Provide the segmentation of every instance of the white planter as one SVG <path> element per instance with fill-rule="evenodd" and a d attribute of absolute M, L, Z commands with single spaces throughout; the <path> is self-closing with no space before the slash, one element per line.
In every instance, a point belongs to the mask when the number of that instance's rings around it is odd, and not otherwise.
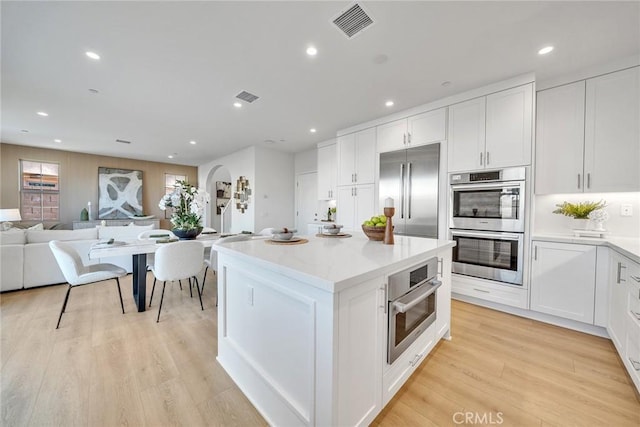
<path fill-rule="evenodd" d="M 572 218 L 571 221 L 571 225 L 572 229 L 577 230 L 585 230 L 589 229 L 590 221 L 589 219 L 582 219 Z"/>

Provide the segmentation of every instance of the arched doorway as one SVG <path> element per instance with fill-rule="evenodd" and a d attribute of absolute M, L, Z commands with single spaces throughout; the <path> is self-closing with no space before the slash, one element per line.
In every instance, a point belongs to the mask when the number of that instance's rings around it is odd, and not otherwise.
<path fill-rule="evenodd" d="M 211 195 L 211 200 L 209 204 L 209 208 L 205 213 L 204 223 L 209 227 L 211 227 L 219 231 L 220 233 L 227 232 L 231 229 L 232 215 L 232 209 L 227 209 L 224 215 L 224 231 L 221 226 L 222 219 L 222 215 L 218 213 L 218 197 L 216 183 L 221 182 L 231 183 L 231 176 L 229 171 L 224 165 L 215 165 L 210 171 L 206 180 L 206 191 Z"/>

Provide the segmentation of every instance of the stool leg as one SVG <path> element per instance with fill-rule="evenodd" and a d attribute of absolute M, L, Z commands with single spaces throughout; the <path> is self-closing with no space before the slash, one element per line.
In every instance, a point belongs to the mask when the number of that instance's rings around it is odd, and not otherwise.
<path fill-rule="evenodd" d="M 193 297 L 192 288 L 192 283 L 191 278 L 188 278 L 188 280 L 190 291 L 190 295 L 191 299 Z"/>
<path fill-rule="evenodd" d="M 165 288 L 166 284 L 166 281 L 163 282 L 163 287 L 161 297 L 161 301 L 159 307 L 158 314 L 156 322 L 158 323 L 159 321 L 160 314 L 162 306 L 164 293 Z"/>
<path fill-rule="evenodd" d="M 64 312 L 66 308 L 67 302 L 69 297 L 71 286 L 69 283 L 69 285 L 66 294 L 63 304 L 56 327 L 58 330 L 62 315 Z"/>
<path fill-rule="evenodd" d="M 154 276 L 154 283 L 153 281 L 152 291 L 151 293 L 149 307 L 151 307 L 151 305 L 155 288 L 156 282 L 157 279 Z"/>
<path fill-rule="evenodd" d="M 181 280 L 179 280 L 180 291 L 181 290 L 182 292 L 182 287 Z"/>
<path fill-rule="evenodd" d="M 204 287 L 205 281 L 206 283 L 206 278 L 208 270 L 208 266 L 206 266 L 205 271 L 203 278 L 203 283 L 201 291 L 201 293 L 203 293 Z"/>
<path fill-rule="evenodd" d="M 203 310 L 204 310 L 202 302 L 202 296 L 199 285 L 198 284 L 197 278 L 194 276 L 195 285 L 197 289 L 200 301 L 202 311 Z"/>
<path fill-rule="evenodd" d="M 122 313 L 125 314 L 124 306 L 123 305 L 123 301 L 122 297 L 120 284 L 119 282 L 119 278 L 115 278 L 116 282 L 117 282 L 117 286 L 119 294 L 120 301 L 121 303 Z"/>

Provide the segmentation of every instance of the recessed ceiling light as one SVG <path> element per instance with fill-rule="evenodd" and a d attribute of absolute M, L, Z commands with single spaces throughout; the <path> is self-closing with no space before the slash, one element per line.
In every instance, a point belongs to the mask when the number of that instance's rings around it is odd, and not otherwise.
<path fill-rule="evenodd" d="M 390 107 L 392 107 L 394 104 L 395 103 L 391 100 L 389 100 L 385 102 L 385 106 Z"/>
<path fill-rule="evenodd" d="M 311 56 L 315 56 L 317 53 L 317 49 L 313 46 L 309 46 L 306 50 L 307 55 Z"/>
<path fill-rule="evenodd" d="M 540 55 L 544 55 L 549 53 L 554 50 L 554 47 L 552 46 L 547 46 L 542 48 L 538 51 L 539 56 Z"/>
<path fill-rule="evenodd" d="M 316 129 L 315 128 L 311 128 L 309 131 L 312 133 L 316 133 Z"/>
<path fill-rule="evenodd" d="M 188 142 L 192 145 L 196 145 L 198 143 L 194 140 L 192 140 Z"/>
<path fill-rule="evenodd" d="M 62 141 L 61 139 L 54 139 L 54 142 L 59 143 L 63 142 Z"/>
<path fill-rule="evenodd" d="M 172 155 L 168 155 L 169 160 L 170 159 L 173 159 L 175 157 Z"/>
<path fill-rule="evenodd" d="M 99 60 L 101 56 L 96 53 L 91 51 L 87 51 L 86 54 L 89 58 L 96 60 Z"/>
<path fill-rule="evenodd" d="M 41 116 L 46 117 L 48 116 L 48 113 L 41 111 L 37 112 L 37 114 Z"/>
<path fill-rule="evenodd" d="M 242 106 L 243 105 L 239 102 L 234 102 L 233 106 L 237 108 L 241 108 Z"/>

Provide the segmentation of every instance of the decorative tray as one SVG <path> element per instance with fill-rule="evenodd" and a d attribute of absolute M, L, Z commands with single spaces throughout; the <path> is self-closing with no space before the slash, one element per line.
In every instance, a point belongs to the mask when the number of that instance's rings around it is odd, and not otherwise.
<path fill-rule="evenodd" d="M 92 249 L 95 248 L 104 248 L 120 246 L 126 245 L 126 242 L 120 241 L 108 241 L 104 242 L 99 242 L 92 245 Z"/>
<path fill-rule="evenodd" d="M 573 233 L 575 237 L 595 237 L 599 238 L 604 237 L 604 235 L 608 232 L 605 230 L 594 230 L 576 229 L 572 229 Z"/>

